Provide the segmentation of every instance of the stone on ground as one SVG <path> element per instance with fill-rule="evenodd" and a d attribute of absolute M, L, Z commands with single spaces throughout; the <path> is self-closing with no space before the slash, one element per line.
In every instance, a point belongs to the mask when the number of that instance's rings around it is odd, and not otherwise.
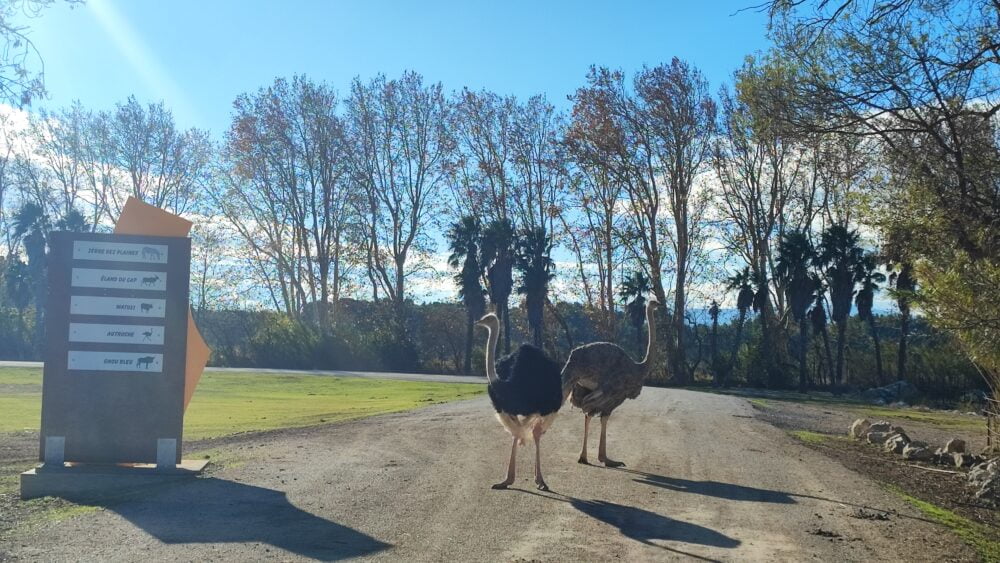
<path fill-rule="evenodd" d="M 862 439 L 867 433 L 872 422 L 865 418 L 859 418 L 854 421 L 851 426 L 848 433 L 849 437 L 858 440 Z"/>

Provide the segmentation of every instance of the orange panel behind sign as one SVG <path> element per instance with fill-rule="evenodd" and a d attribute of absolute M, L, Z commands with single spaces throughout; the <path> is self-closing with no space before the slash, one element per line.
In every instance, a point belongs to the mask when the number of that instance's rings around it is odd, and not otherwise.
<path fill-rule="evenodd" d="M 141 201 L 131 196 L 123 208 L 115 228 L 115 234 L 125 234 L 176 237 L 187 237 L 192 226 L 192 222 Z M 186 410 L 211 352 L 198 331 L 189 307 L 188 315 L 187 348 L 185 379 L 185 395 L 184 406 Z"/>

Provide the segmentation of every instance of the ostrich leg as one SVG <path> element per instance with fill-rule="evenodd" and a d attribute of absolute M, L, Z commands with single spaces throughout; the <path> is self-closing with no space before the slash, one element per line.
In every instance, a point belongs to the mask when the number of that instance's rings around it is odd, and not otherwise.
<path fill-rule="evenodd" d="M 515 461 L 518 442 L 516 435 L 513 439 L 512 447 L 509 461 L 506 479 L 502 482 L 492 485 L 491 489 L 505 489 L 515 481 Z"/>
<path fill-rule="evenodd" d="M 539 424 L 533 427 L 532 433 L 535 445 L 535 482 L 539 490 L 546 491 L 550 491 L 542 476 L 540 460 L 540 440 L 543 430 Z"/>
<path fill-rule="evenodd" d="M 598 459 L 607 467 L 621 467 L 625 465 L 623 462 L 612 460 L 606 456 L 606 429 L 609 416 L 601 416 L 601 431 L 599 445 L 599 454 Z"/>
<path fill-rule="evenodd" d="M 585 414 L 585 420 L 583 440 L 582 450 L 579 458 L 578 459 L 578 463 L 583 464 L 589 464 L 588 460 L 587 451 L 587 444 L 588 438 L 589 424 L 591 417 Z"/>

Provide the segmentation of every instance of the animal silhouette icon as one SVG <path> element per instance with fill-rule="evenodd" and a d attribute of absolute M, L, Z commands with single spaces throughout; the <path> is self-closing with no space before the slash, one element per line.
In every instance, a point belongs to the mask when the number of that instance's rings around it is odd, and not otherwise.
<path fill-rule="evenodd" d="M 153 260 L 160 261 L 162 255 L 160 251 L 156 248 L 150 247 L 143 247 L 141 253 L 143 260 Z"/>
<path fill-rule="evenodd" d="M 155 358 L 154 356 L 144 356 L 146 357 L 141 357 L 136 360 L 137 367 L 142 368 L 144 364 L 146 369 L 150 368 Z"/>
<path fill-rule="evenodd" d="M 141 285 L 145 287 L 154 285 L 161 280 L 158 275 L 153 275 L 155 276 L 145 277 L 142 278 Z"/>
<path fill-rule="evenodd" d="M 153 334 L 153 330 L 149 330 L 142 333 L 144 342 L 145 341 L 150 341 Z"/>
<path fill-rule="evenodd" d="M 140 306 L 141 311 L 145 313 L 148 312 L 152 311 L 152 304 L 150 303 L 141 303 Z"/>

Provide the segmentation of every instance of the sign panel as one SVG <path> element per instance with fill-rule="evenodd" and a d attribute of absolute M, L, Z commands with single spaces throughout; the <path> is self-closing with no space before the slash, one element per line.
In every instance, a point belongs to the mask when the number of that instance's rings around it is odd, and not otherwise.
<path fill-rule="evenodd" d="M 69 342 L 105 343 L 122 344 L 139 344 L 162 345 L 164 341 L 164 331 L 162 326 L 114 324 L 70 323 L 69 328 Z"/>
<path fill-rule="evenodd" d="M 166 287 L 166 272 L 155 272 L 95 269 L 87 268 L 73 268 L 71 282 L 72 287 L 112 288 L 136 290 L 165 291 Z"/>
<path fill-rule="evenodd" d="M 47 346 L 43 386 L 40 458 L 44 460 L 46 443 L 63 444 L 65 461 L 99 463 L 156 463 L 164 453 L 158 444 L 176 443 L 175 460 L 180 461 L 185 385 L 190 254 L 190 238 L 55 232 L 50 235 L 49 291 L 46 315 Z"/>
<path fill-rule="evenodd" d="M 91 260 L 159 264 L 166 264 L 168 260 L 168 245 L 112 242 L 79 240 L 74 242 L 73 249 L 73 260 Z"/>
<path fill-rule="evenodd" d="M 76 351 L 70 350 L 68 354 L 68 369 L 81 371 L 125 371 L 132 372 L 139 371 L 145 373 L 160 373 L 162 369 L 162 354 L 150 354 L 130 352 L 106 351 Z"/>
<path fill-rule="evenodd" d="M 70 301 L 70 314 L 77 315 L 91 315 L 129 317 L 142 317 L 163 318 L 166 312 L 166 299 L 155 299 L 120 297 L 105 297 L 85 295 L 72 295 Z"/>

